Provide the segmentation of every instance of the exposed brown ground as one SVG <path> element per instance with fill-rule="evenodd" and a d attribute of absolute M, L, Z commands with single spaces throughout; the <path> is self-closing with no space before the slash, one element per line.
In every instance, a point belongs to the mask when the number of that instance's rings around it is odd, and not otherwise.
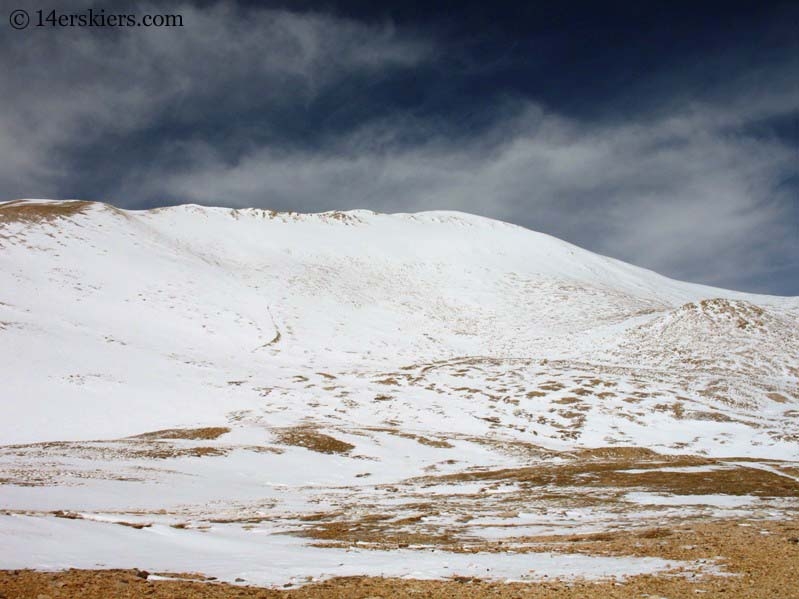
<path fill-rule="evenodd" d="M 203 440 L 215 440 L 224 434 L 229 433 L 231 429 L 228 427 L 203 427 L 205 428 L 185 429 L 167 429 L 145 433 L 131 437 L 133 439 L 174 439 Z"/>
<path fill-rule="evenodd" d="M 208 582 L 191 581 L 148 581 L 135 571 L 0 572 L 0 599 L 83 597 L 89 599 L 121 597 L 217 598 L 222 597 L 362 597 L 496 597 L 502 599 L 514 597 L 593 597 L 640 598 L 723 597 L 799 599 L 799 516 L 794 499 L 799 496 L 799 482 L 789 477 L 796 469 L 795 463 L 737 458 L 711 458 L 687 455 L 664 455 L 636 447 L 610 447 L 563 452 L 557 455 L 524 445 L 524 454 L 552 457 L 522 468 L 472 469 L 450 474 L 436 474 L 381 487 L 394 499 L 388 504 L 365 505 L 363 496 L 341 501 L 336 510 L 301 516 L 296 532 L 318 546 L 376 548 L 389 551 L 419 544 L 456 552 L 508 552 L 535 552 L 548 551 L 597 555 L 653 557 L 697 563 L 704 559 L 734 576 L 701 578 L 693 571 L 634 577 L 623 583 L 549 581 L 545 583 L 509 584 L 472 580 L 422 581 L 358 577 L 334 580 L 289 590 L 261 589 Z M 617 511 L 619 518 L 605 521 L 603 532 L 582 535 L 514 536 L 512 525 L 506 539 L 489 541 L 471 535 L 467 523 L 478 516 L 506 519 L 511 525 L 518 512 L 537 506 L 552 514 L 577 506 L 594 505 Z M 684 495 L 716 494 L 761 497 L 764 507 L 750 506 L 748 519 L 706 521 L 709 511 L 675 515 L 623 502 L 623 496 L 631 490 Z M 142 444 L 141 451 L 176 450 L 201 452 L 222 447 L 169 447 L 170 441 L 201 440 L 210 446 L 227 428 L 161 430 L 115 443 Z M 307 426 L 272 430 L 278 442 L 326 453 L 349 453 L 354 446 Z M 456 493 L 460 483 L 478 482 L 487 488 L 506 487 L 504 493 L 494 496 L 481 491 Z M 258 523 L 271 516 L 249 514 L 209 522 Z M 14 447 L 14 451 L 64 449 L 69 443 Z M 428 486 L 452 485 L 453 496 L 425 494 Z M 441 514 L 460 517 L 445 526 L 424 519 Z M 151 525 L 147 522 L 120 520 L 116 524 L 137 528 Z M 639 519 L 626 517 L 643 508 L 654 512 Z M 55 516 L 65 518 L 81 517 L 71 512 L 57 512 Z M 197 523 L 176 523 L 175 528 L 200 527 Z M 419 435 L 406 435 L 421 442 Z M 91 446 L 106 447 L 101 441 Z"/>
<path fill-rule="evenodd" d="M 441 438 L 431 438 L 416 434 L 403 432 L 397 429 L 382 427 L 371 427 L 367 430 L 378 432 L 385 432 L 403 438 L 414 440 L 423 445 L 440 448 L 451 448 L 454 446 L 447 441 Z"/>
<path fill-rule="evenodd" d="M 730 467 L 727 461 L 696 456 L 660 455 L 649 450 L 637 448 L 603 448 L 574 452 L 575 457 L 582 458 L 568 463 L 517 468 L 471 471 L 429 478 L 435 482 L 460 481 L 514 481 L 540 488 L 550 484 L 559 487 L 582 487 L 622 489 L 629 488 L 644 489 L 653 492 L 687 495 L 717 494 L 736 495 L 751 495 L 763 497 L 799 497 L 799 481 L 755 467 L 738 466 Z M 661 468 L 690 467 L 697 466 L 720 466 L 717 470 L 686 472 L 664 470 Z M 645 468 L 632 474 L 624 471 Z"/>
<path fill-rule="evenodd" d="M 0 571 L 0 596 L 4 599 L 57 599 L 79 597 L 87 599 L 134 598 L 142 597 L 171 599 L 268 598 L 410 598 L 549 598 L 573 599 L 591 597 L 627 598 L 662 597 L 681 599 L 701 597 L 791 599 L 799 599 L 799 519 L 779 522 L 717 522 L 668 530 L 654 529 L 634 534 L 600 535 L 539 540 L 547 547 L 596 554 L 650 555 L 673 559 L 698 560 L 718 560 L 732 576 L 714 577 L 675 573 L 633 577 L 622 583 L 615 582 L 553 581 L 534 583 L 492 583 L 466 579 L 443 581 L 426 581 L 357 577 L 336 579 L 289 590 L 262 589 L 207 582 L 146 580 L 143 573 L 132 570 L 81 571 L 75 570 L 58 573 L 24 571 Z M 203 575 L 189 575 L 199 579 Z"/>
<path fill-rule="evenodd" d="M 8 222 L 33 222 L 50 221 L 55 219 L 68 217 L 82 212 L 93 203 L 85 201 L 64 201 L 56 203 L 41 203 L 9 202 L 0 206 L 0 224 Z"/>
<path fill-rule="evenodd" d="M 307 449 L 321 453 L 332 454 L 347 454 L 356 446 L 319 432 L 310 427 L 292 427 L 290 428 L 278 429 L 274 431 L 277 442 L 282 444 L 303 447 Z"/>

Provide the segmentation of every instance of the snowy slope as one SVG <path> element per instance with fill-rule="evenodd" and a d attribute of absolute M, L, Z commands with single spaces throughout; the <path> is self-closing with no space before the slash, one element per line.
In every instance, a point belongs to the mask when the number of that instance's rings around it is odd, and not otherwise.
<path fill-rule="evenodd" d="M 124 436 L 167 427 L 225 423 L 233 412 L 264 408 L 263 389 L 278 389 L 271 397 L 296 418 L 318 416 L 297 403 L 294 377 L 320 378 L 315 372 L 350 377 L 353 393 L 380 394 L 367 381 L 398 370 L 450 360 L 558 360 L 582 371 L 618 367 L 655 369 L 672 375 L 674 388 L 706 371 L 705 362 L 717 361 L 719 386 L 728 378 L 758 372 L 757 384 L 736 399 L 754 409 L 773 404 L 767 393 L 781 394 L 790 405 L 796 402 L 799 356 L 795 299 L 752 296 L 678 282 L 519 227 L 464 214 L 441 212 L 383 215 L 362 211 L 306 215 L 184 206 L 130 213 L 100 204 L 29 201 L 4 204 L 0 210 L 0 336 L 5 417 L 0 425 L 0 437 L 5 443 Z M 728 298 L 762 312 L 762 326 L 698 329 L 706 320 L 680 306 L 710 298 Z M 514 393 L 522 397 L 540 384 L 532 368 L 520 370 Z M 396 417 L 413 419 L 434 400 L 418 396 Z M 467 387 L 490 388 L 491 379 L 475 369 Z M 507 365 L 487 366 L 507 377 Z M 319 392 L 318 386 L 305 385 L 308 398 Z M 452 424 L 474 430 L 470 423 L 452 419 Z M 664 345 L 665 338 L 681 345 L 673 350 Z M 352 412 L 355 423 L 364 424 L 361 413 Z M 733 361 L 730 349 L 744 348 Z M 691 399 L 705 401 L 694 391 Z"/>
<path fill-rule="evenodd" d="M 799 460 L 799 300 L 739 293 L 679 282 L 519 227 L 453 211 L 387 215 L 364 211 L 304 214 L 183 206 L 146 211 L 124 211 L 99 203 L 31 200 L 0 204 L 0 402 L 0 504 L 10 519 L 0 519 L 0 554 L 31 546 L 4 566 L 93 566 L 108 541 L 130 546 L 112 565 L 142 565 L 141 555 L 172 555 L 172 546 L 198 547 L 188 533 L 197 525 L 224 548 L 240 541 L 243 554 L 251 550 L 250 534 L 306 530 L 321 511 L 333 521 L 367 507 L 392 511 L 400 523 L 424 497 L 453 504 L 419 520 L 426 529 L 497 538 L 515 531 L 594 530 L 621 518 L 618 507 L 563 509 L 554 519 L 546 503 L 538 516 L 523 484 L 496 485 L 504 503 L 471 499 L 485 484 L 445 478 L 488 469 L 558 464 L 573 459 L 580 448 L 632 446 L 669 454 L 700 455 L 699 468 L 743 468 L 738 462 L 706 463 L 701 460 L 745 458 L 748 475 L 794 481 L 796 469 L 774 460 Z M 75 554 L 33 544 L 34 539 L 73 527 L 98 541 Z M 400 567 L 398 561 L 352 572 L 442 575 L 445 563 L 472 568 L 460 558 Z M 233 580 L 237 566 L 210 556 L 205 571 Z M 302 571 L 304 545 L 276 539 L 273 550 L 293 552 Z M 707 516 L 730 504 L 705 491 L 709 507 L 690 507 Z M 143 532 L 107 523 L 140 518 L 156 528 Z M 247 577 L 268 584 L 285 582 L 277 572 L 264 570 Z M 79 511 L 79 523 L 55 521 L 52 510 Z M 525 578 L 527 571 L 510 558 L 503 576 Z M 526 513 L 508 516 L 507 500 L 517 496 Z M 794 504 L 760 502 L 775 513 Z M 755 501 L 747 495 L 726 510 Z M 335 569 L 308 574 L 328 577 Z"/>

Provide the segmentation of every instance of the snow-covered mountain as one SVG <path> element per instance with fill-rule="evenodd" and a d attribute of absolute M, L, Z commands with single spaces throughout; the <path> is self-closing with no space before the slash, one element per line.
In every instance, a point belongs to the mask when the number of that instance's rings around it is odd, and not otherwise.
<path fill-rule="evenodd" d="M 146 211 L 125 211 L 98 203 L 20 201 L 0 204 L 0 371 L 4 385 L 0 437 L 5 443 L 127 436 L 159 428 L 255 421 L 268 425 L 290 425 L 306 419 L 335 426 L 381 425 L 390 418 L 400 426 L 432 432 L 501 435 L 540 442 L 598 445 L 620 442 L 662 447 L 687 441 L 697 449 L 726 452 L 725 445 L 742 442 L 736 453 L 750 453 L 753 445 L 797 456 L 793 411 L 799 398 L 799 299 L 758 296 L 681 283 L 519 227 L 461 213 L 445 212 L 386 215 L 362 211 L 304 214 L 184 206 Z M 700 432 L 687 425 L 692 416 L 704 419 Z M 667 439 L 645 432 L 654 422 Z M 566 396 L 576 401 L 553 411 Z"/>
<path fill-rule="evenodd" d="M 682 455 L 683 479 L 740 468 L 759 485 L 734 491 L 756 495 L 766 486 L 779 498 L 796 479 L 786 461 L 799 459 L 799 298 L 759 296 L 679 282 L 520 227 L 452 211 L 386 215 L 362 211 L 304 214 L 183 206 L 145 211 L 125 211 L 100 203 L 29 200 L 0 203 L 0 505 L 12 515 L 0 516 L 0 548 L 17 557 L 0 566 L 92 566 L 107 541 L 130 548 L 105 565 L 198 569 L 233 581 L 241 564 L 225 555 L 236 538 L 243 552 L 265 550 L 248 535 L 257 521 L 261 532 L 307 531 L 309 526 L 331 526 L 363 509 L 391 512 L 400 526 L 446 531 L 446 535 L 485 535 L 496 522 L 538 530 L 619 522 L 623 510 L 586 505 L 584 514 L 562 503 L 578 480 L 570 474 L 548 479 L 557 491 L 533 500 L 527 483 L 509 482 L 501 503 L 471 479 L 494 468 L 550 468 L 574 459 L 617 459 L 604 448 L 639 448 L 617 454 L 651 461 L 656 454 Z M 271 537 L 276 557 L 293 555 L 283 567 L 240 576 L 266 584 L 286 582 L 284 572 L 308 573 L 308 549 L 282 537 Z M 411 564 L 439 576 L 440 565 L 374 554 L 350 573 L 406 573 Z M 112 535 L 98 526 L 52 519 L 52 510 L 97 522 L 145 522 L 158 536 L 118 526 Z M 73 533 L 98 536 L 81 556 L 42 539 L 65 537 Z M 446 488 L 448 506 L 418 516 L 420 501 L 443 502 Z M 331 575 L 343 557 L 337 553 L 317 575 Z M 607 499 L 602 480 L 588 471 L 580 484 L 593 481 Z M 660 481 L 643 489 L 674 490 L 677 483 Z M 705 495 L 727 487 L 720 476 L 717 487 L 697 486 Z M 202 561 L 214 542 L 221 544 L 212 561 Z M 198 562 L 169 561 L 196 551 Z M 39 549 L 17 554 L 15 542 Z"/>

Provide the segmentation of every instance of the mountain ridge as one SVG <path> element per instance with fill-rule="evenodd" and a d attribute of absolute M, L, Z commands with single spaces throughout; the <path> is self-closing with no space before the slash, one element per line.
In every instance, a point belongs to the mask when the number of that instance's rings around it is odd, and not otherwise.
<path fill-rule="evenodd" d="M 731 420 L 767 418 L 769 431 L 785 424 L 776 413 L 730 414 L 718 389 L 734 389 L 734 404 L 761 411 L 777 395 L 792 403 L 797 399 L 797 299 L 754 295 L 684 283 L 581 249 L 552 237 L 482 217 L 449 212 L 385 215 L 364 211 L 319 213 L 307 216 L 250 209 L 207 208 L 194 205 L 133 211 L 87 202 L 16 201 L 0 205 L 1 323 L 3 344 L 20 348 L 5 364 L 5 377 L 18 398 L 29 394 L 33 368 L 47 376 L 34 385 L 34 413 L 45 413 L 54 388 L 81 413 L 60 429 L 67 439 L 97 436 L 98 419 L 89 416 L 99 406 L 110 435 L 122 436 L 184 425 L 217 425 L 235 411 L 236 397 L 245 398 L 240 409 L 264 410 L 260 383 L 221 392 L 226 401 L 212 399 L 228 382 L 264 378 L 287 381 L 316 372 L 359 372 L 364 380 L 382 380 L 412 364 L 454 363 L 471 359 L 583 364 L 582 371 L 632 370 L 633 388 L 669 384 L 694 403 L 709 403 Z M 604 427 L 602 413 L 633 414 L 633 410 L 606 395 L 598 404 L 582 406 L 587 415 L 559 421 L 536 413 L 552 406 L 516 408 L 520 417 L 486 405 L 463 422 L 488 418 L 486 432 L 526 438 L 523 428 L 541 416 L 544 436 L 558 444 L 565 431 L 588 444 L 600 441 L 588 429 Z M 688 321 L 692 305 L 750 311 L 769 326 L 700 330 L 703 321 Z M 467 375 L 472 390 L 494 388 L 485 376 L 502 378 L 505 367 L 487 365 L 492 374 Z M 15 430 L 8 423 L 2 433 L 15 442 L 49 439 L 51 433 Z M 539 388 L 533 371 L 518 374 L 521 397 Z M 335 405 L 357 391 L 340 388 L 327 417 L 346 419 Z M 288 408 L 299 389 L 287 392 L 279 411 L 295 412 L 297 421 L 314 415 Z M 398 411 L 400 421 L 433 409 L 423 402 Z M 436 393 L 464 394 L 446 383 Z M 658 321 L 680 329 L 672 338 Z M 367 420 L 379 424 L 380 416 L 370 408 Z M 365 393 L 385 396 L 378 385 Z M 112 416 L 115 409 L 128 416 L 120 421 Z M 181 401 L 160 401 L 177 394 Z M 415 395 L 418 383 L 404 391 Z M 510 393 L 486 391 L 492 397 Z"/>
<path fill-rule="evenodd" d="M 190 206 L 130 212 L 95 203 L 19 202 L 0 204 L 0 401 L 4 418 L 0 419 L 0 567 L 136 567 L 158 572 L 199 572 L 235 583 L 285 586 L 341 574 L 447 578 L 459 572 L 482 578 L 526 580 L 555 575 L 593 577 L 680 569 L 697 577 L 725 571 L 714 559 L 654 561 L 637 553 L 638 542 L 693 519 L 734 519 L 792 521 L 799 493 L 799 299 L 746 294 L 676 281 L 523 228 L 459 214 L 383 215 L 360 212 L 308 216 Z M 595 555 L 534 554 L 555 539 L 586 537 L 603 539 Z M 631 555 L 608 556 L 604 539 L 627 535 Z"/>

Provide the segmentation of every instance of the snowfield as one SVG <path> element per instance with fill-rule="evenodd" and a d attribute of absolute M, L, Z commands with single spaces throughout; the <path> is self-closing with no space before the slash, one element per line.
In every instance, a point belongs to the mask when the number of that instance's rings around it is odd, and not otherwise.
<path fill-rule="evenodd" d="M 505 581 L 547 577 L 620 577 L 681 567 L 708 574 L 716 567 L 656 559 L 528 552 L 536 536 L 591 533 L 619 527 L 639 529 L 671 519 L 746 517 L 779 519 L 799 504 L 799 298 L 759 296 L 679 282 L 516 226 L 456 212 L 382 215 L 366 211 L 302 214 L 189 206 L 130 212 L 99 203 L 25 200 L 0 204 L 0 399 L 0 568 L 141 567 L 156 571 L 189 571 L 259 585 L 281 585 L 340 575 L 366 574 L 422 578 L 473 576 Z"/>

